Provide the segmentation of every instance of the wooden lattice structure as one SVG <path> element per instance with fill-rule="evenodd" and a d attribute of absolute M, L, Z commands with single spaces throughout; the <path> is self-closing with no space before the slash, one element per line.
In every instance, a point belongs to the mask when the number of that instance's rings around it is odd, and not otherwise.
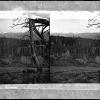
<path fill-rule="evenodd" d="M 27 38 L 28 36 L 29 38 L 30 43 L 28 44 L 30 44 L 31 60 L 33 63 L 33 67 L 35 63 L 35 68 L 37 68 L 37 70 L 35 73 L 33 70 L 32 74 L 33 73 L 35 77 L 33 78 L 35 81 L 36 84 L 38 80 L 39 81 L 40 76 L 42 71 L 42 68 L 38 59 L 37 55 L 36 48 L 41 48 L 39 49 L 45 48 L 49 50 L 49 34 L 50 30 L 49 32 L 49 26 L 50 24 L 49 19 L 43 18 L 34 18 L 36 19 L 30 18 L 26 18 L 25 21 L 25 23 L 20 23 L 22 24 L 16 23 L 18 24 L 13 24 L 14 26 L 19 25 L 23 25 L 23 27 L 25 27 L 29 29 L 29 33 L 28 31 L 29 34 L 27 34 Z M 39 38 L 38 42 L 39 40 L 42 44 L 37 46 L 35 42 L 37 41 L 35 40 L 34 39 L 34 34 L 38 36 Z M 31 71 L 27 70 L 25 73 L 27 74 L 27 73 Z M 47 34 L 47 37 L 44 35 Z M 39 30 L 40 29 L 42 30 Z"/>
<path fill-rule="evenodd" d="M 47 41 L 45 39 L 43 35 L 44 35 L 44 29 L 49 26 L 49 21 L 45 19 L 29 19 L 29 28 L 30 36 L 31 48 L 32 56 L 34 61 L 39 68 L 39 62 L 36 55 L 35 48 L 36 48 L 34 42 L 33 35 L 34 33 L 37 34 L 44 43 L 44 45 L 47 45 Z M 42 27 L 42 31 L 40 33 L 37 29 L 37 27 Z M 37 24 L 39 25 L 36 25 Z"/>

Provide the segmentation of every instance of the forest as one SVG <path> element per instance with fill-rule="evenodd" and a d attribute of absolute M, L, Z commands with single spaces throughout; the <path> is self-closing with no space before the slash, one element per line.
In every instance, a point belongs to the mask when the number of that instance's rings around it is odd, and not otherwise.
<path fill-rule="evenodd" d="M 56 36 L 52 36 L 50 37 L 51 41 L 51 55 L 59 54 L 59 55 L 63 53 L 66 53 L 67 49 L 68 50 L 72 53 L 70 54 L 76 53 L 74 52 L 77 48 L 78 50 L 79 51 L 75 51 L 78 53 L 80 52 L 82 54 L 87 52 L 85 51 L 90 51 L 88 50 L 92 51 L 88 53 L 91 53 L 88 55 L 92 56 L 91 52 L 94 51 L 91 49 L 95 48 L 100 47 L 100 40 L 98 39 L 99 40 L 95 39 L 84 38 L 78 37 L 70 37 Z M 100 54 L 99 53 L 98 51 L 97 53 L 97 49 L 94 54 L 95 56 Z"/>
<path fill-rule="evenodd" d="M 99 77 L 100 79 L 100 72 L 99 74 L 100 68 L 100 40 L 98 39 L 77 37 L 73 37 L 57 36 L 50 36 L 51 43 L 50 48 L 51 46 L 50 58 L 50 62 L 51 82 L 56 83 L 96 83 L 100 82 Z"/>

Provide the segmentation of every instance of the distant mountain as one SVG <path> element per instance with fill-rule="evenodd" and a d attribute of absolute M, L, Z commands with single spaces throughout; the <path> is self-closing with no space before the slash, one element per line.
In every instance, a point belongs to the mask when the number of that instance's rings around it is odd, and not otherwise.
<path fill-rule="evenodd" d="M 63 34 L 59 33 L 55 33 L 51 35 L 55 36 L 59 36 L 70 37 L 76 37 L 85 38 L 96 39 L 100 39 L 100 33 L 78 33 L 80 34 L 76 33 L 78 34 L 74 33 L 67 33 L 65 34 L 61 33 Z"/>
<path fill-rule="evenodd" d="M 10 38 L 23 39 L 29 39 L 29 33 L 27 32 L 23 33 L 6 33 L 2 34 L 5 36 L 3 37 Z M 35 33 L 33 38 L 35 39 L 33 40 L 38 40 L 39 38 Z"/>
<path fill-rule="evenodd" d="M 25 32 L 23 33 L 2 33 L 1 32 L 0 37 L 10 38 L 21 39 L 26 39 L 26 40 L 30 38 L 29 36 L 29 32 Z M 46 30 L 44 37 L 47 41 L 49 39 L 48 32 Z M 33 39 L 36 40 L 40 40 L 39 36 L 38 36 L 35 34 L 33 34 Z"/>
<path fill-rule="evenodd" d="M 0 34 L 0 37 L 5 37 L 4 34 Z"/>
<path fill-rule="evenodd" d="M 64 33 L 54 33 L 50 35 L 53 36 L 62 36 L 69 37 L 73 37 L 74 35 L 74 33 L 66 33 L 68 34 Z"/>
<path fill-rule="evenodd" d="M 79 37 L 83 38 L 87 38 L 96 39 L 100 39 L 100 33 L 81 33 L 83 34 L 78 34 Z"/>

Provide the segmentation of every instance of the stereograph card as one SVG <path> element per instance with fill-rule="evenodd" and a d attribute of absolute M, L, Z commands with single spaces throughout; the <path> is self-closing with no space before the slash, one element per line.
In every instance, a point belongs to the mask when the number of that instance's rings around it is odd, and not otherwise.
<path fill-rule="evenodd" d="M 65 99 L 70 98 L 75 99 L 86 98 L 84 99 L 93 98 L 100 98 L 99 93 L 100 85 L 99 87 L 100 79 L 100 10 L 100 2 L 98 1 L 0 1 L 0 98 L 7 99 L 7 98 L 12 99 L 10 98 L 19 99 L 31 99 L 35 98 L 46 99 L 55 99 L 60 98 L 60 99 L 64 98 Z"/>

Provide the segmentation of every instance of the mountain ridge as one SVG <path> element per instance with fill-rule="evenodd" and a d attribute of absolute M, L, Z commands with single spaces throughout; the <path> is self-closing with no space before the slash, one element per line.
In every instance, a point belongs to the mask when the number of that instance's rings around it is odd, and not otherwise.
<path fill-rule="evenodd" d="M 9 38 L 22 39 L 28 40 L 29 38 L 29 32 L 24 32 L 16 33 L 11 32 L 7 33 L 0 33 L 0 37 Z M 40 40 L 40 37 L 38 35 L 34 34 L 32 35 L 34 35 L 33 38 L 35 40 Z M 46 40 L 48 40 L 48 36 L 49 38 L 48 33 L 49 32 L 45 32 L 44 38 L 45 36 Z"/>
<path fill-rule="evenodd" d="M 64 33 L 60 34 L 62 33 L 53 33 L 55 34 L 51 34 L 51 36 L 59 36 L 70 37 L 74 37 L 87 38 L 96 39 L 100 39 L 100 33 L 66 33 L 68 34 Z"/>

